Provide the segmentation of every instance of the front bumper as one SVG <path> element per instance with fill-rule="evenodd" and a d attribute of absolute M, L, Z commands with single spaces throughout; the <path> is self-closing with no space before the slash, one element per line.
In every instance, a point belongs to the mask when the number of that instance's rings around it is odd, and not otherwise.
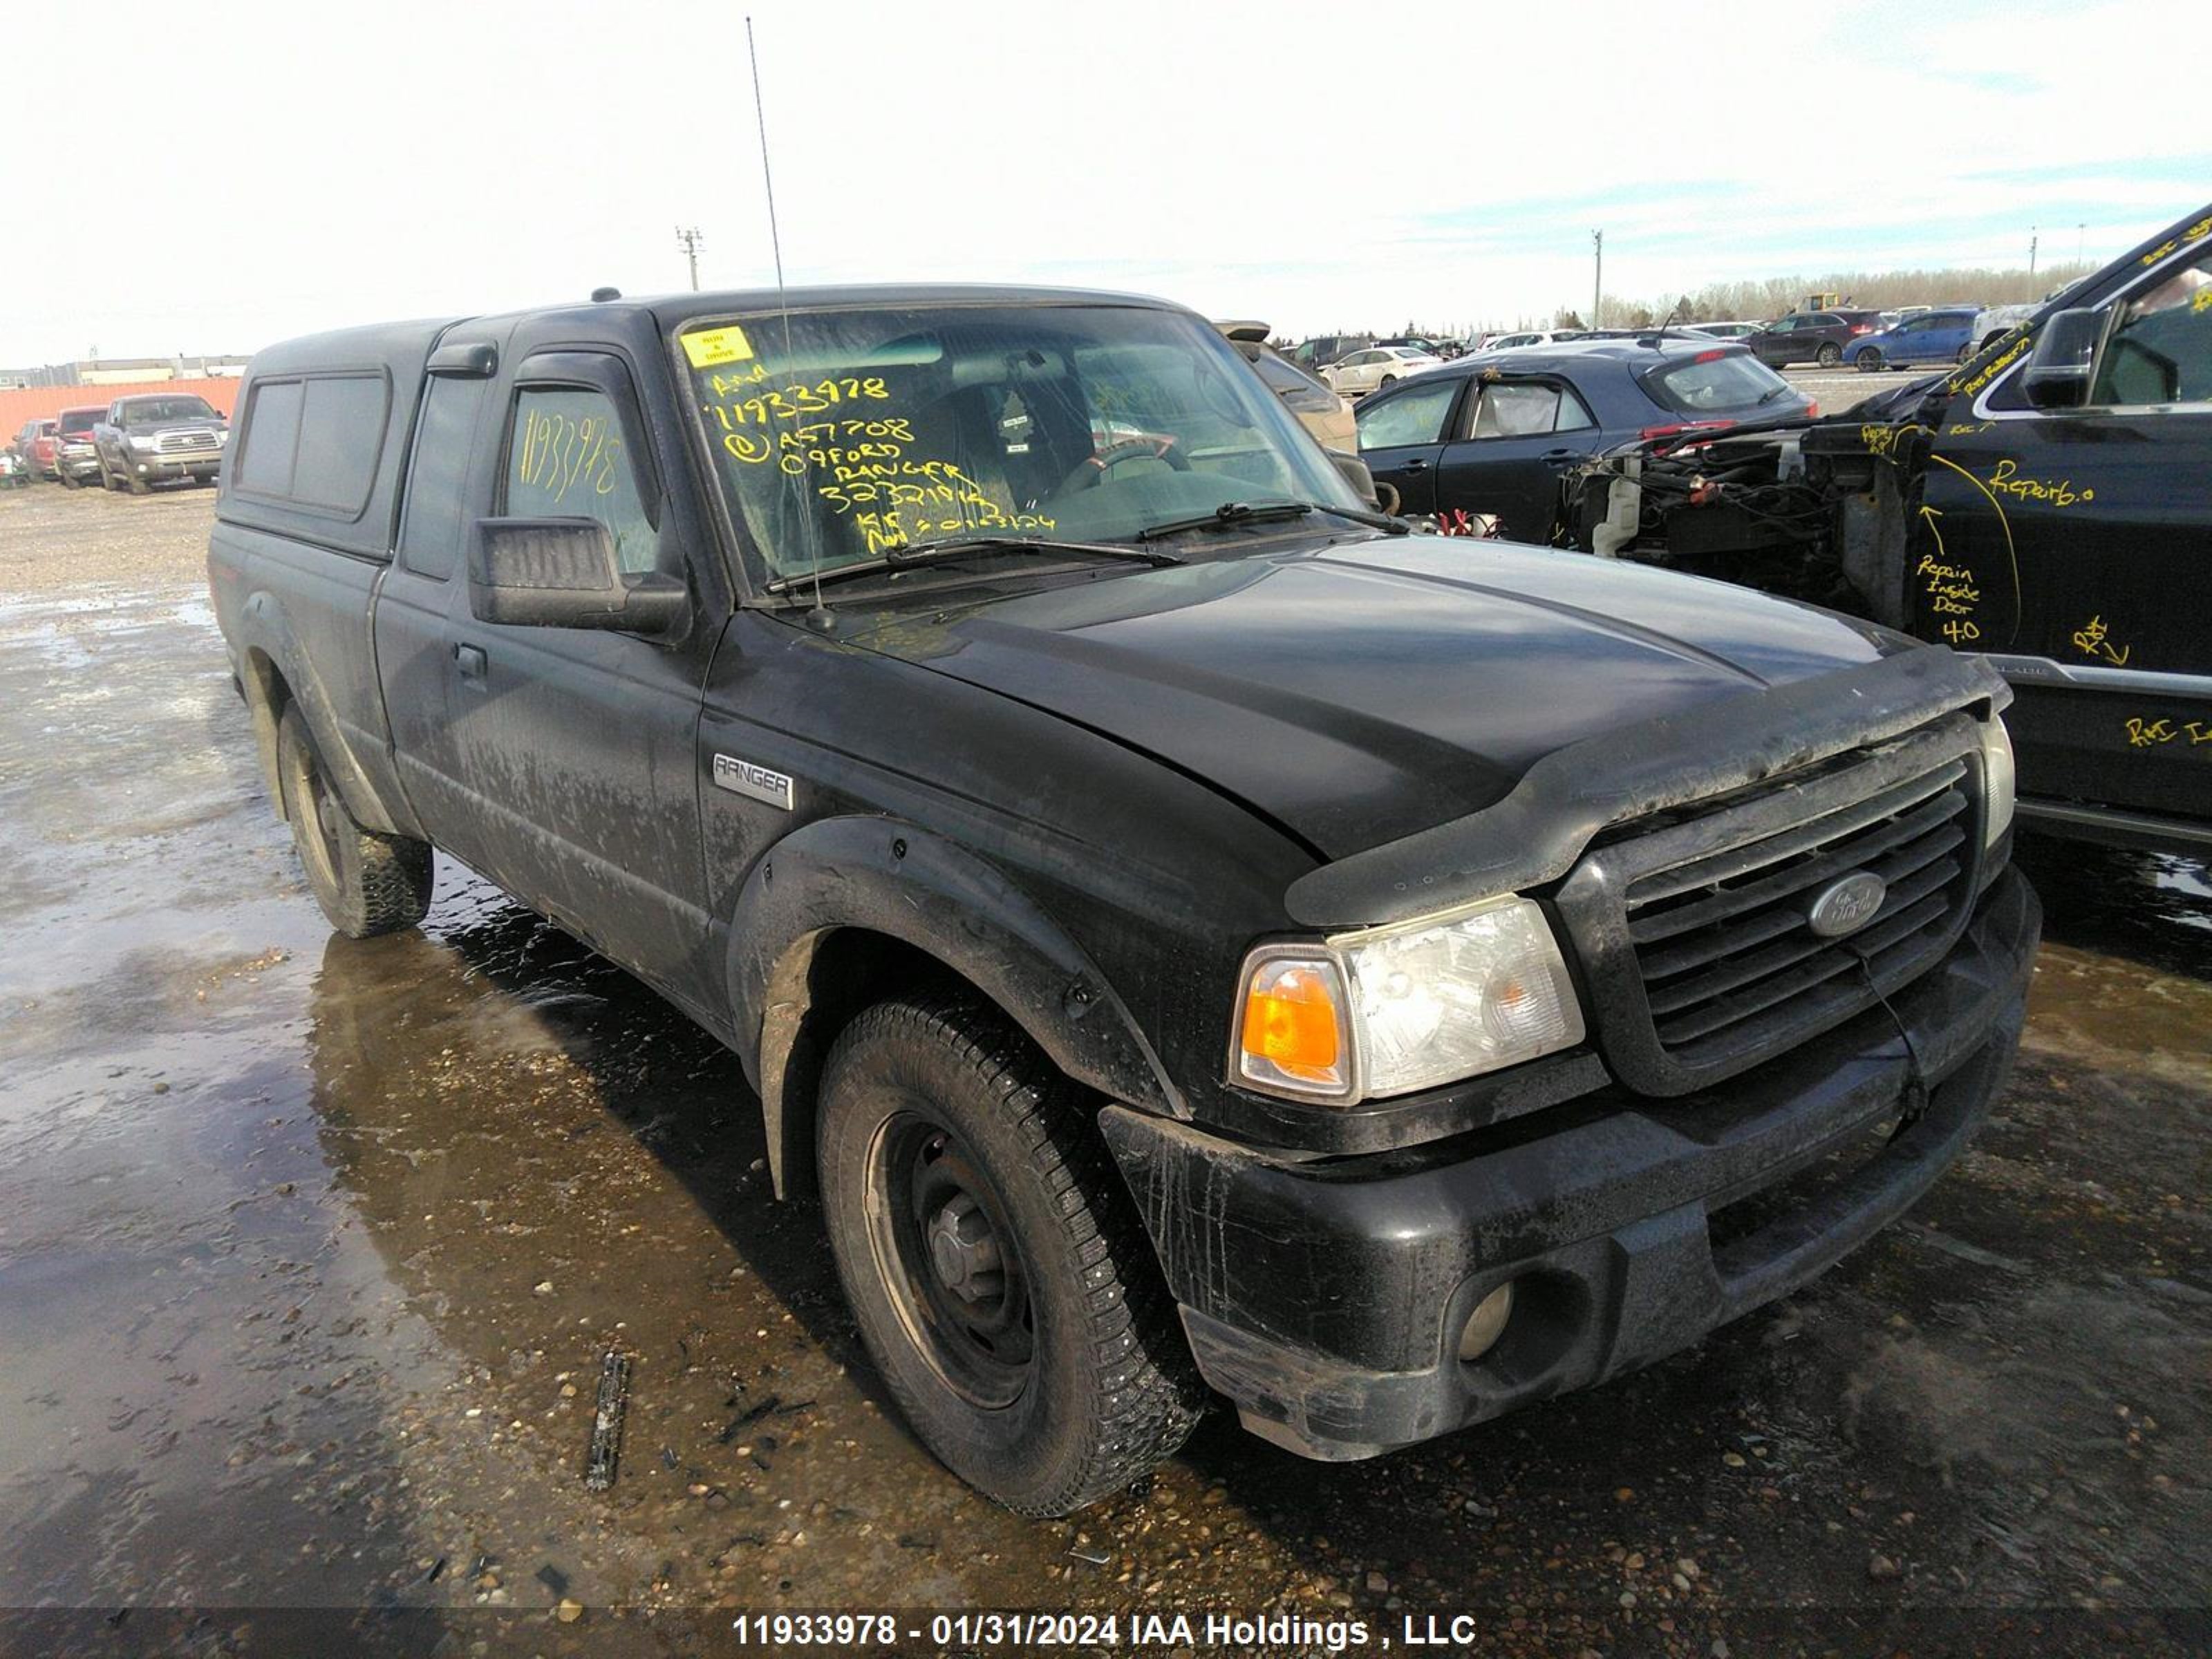
<path fill-rule="evenodd" d="M 1651 1362 L 1813 1278 L 1906 1210 L 1961 1152 L 2009 1076 L 2042 916 L 2027 882 L 2008 870 L 1989 888 L 1961 939 L 1942 961 L 1891 1000 L 1929 1086 L 1924 1110 L 1876 1152 L 1805 1196 L 1771 1189 L 1864 1141 L 1911 1098 L 1912 1060 L 1889 1014 L 1878 1008 L 1722 1086 L 1662 1102 L 1611 1089 L 1450 1142 L 1360 1158 L 1301 1160 L 1249 1148 L 1117 1105 L 1104 1109 L 1101 1123 L 1151 1233 L 1201 1371 L 1255 1431 L 1309 1457 L 1350 1460 L 1420 1441 Z M 1516 1285 L 1514 1316 L 1497 1346 L 1474 1364 L 1458 1359 L 1458 1334 L 1481 1298 L 1510 1279 Z"/>
<path fill-rule="evenodd" d="M 176 480 L 187 477 L 205 480 L 219 476 L 224 452 L 220 448 L 211 450 L 159 453 L 125 452 L 125 471 L 152 482 Z"/>
<path fill-rule="evenodd" d="M 60 453 L 57 463 L 57 476 L 82 479 L 97 476 L 100 469 L 97 451 L 89 445 L 73 447 Z"/>

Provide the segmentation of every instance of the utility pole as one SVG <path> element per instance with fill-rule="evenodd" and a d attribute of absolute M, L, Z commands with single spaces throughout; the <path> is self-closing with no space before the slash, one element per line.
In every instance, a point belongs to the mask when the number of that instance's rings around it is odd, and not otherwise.
<path fill-rule="evenodd" d="M 703 241 L 702 233 L 696 228 L 686 228 L 679 226 L 676 231 L 678 243 L 686 253 L 689 262 L 691 289 L 696 292 L 699 289 L 697 252 Z"/>
<path fill-rule="evenodd" d="M 2077 227 L 2077 246 L 2075 264 L 2078 265 L 2083 262 L 2083 256 L 2086 230 L 2086 222 L 2078 222 Z"/>
<path fill-rule="evenodd" d="M 1589 326 L 1593 329 L 1601 327 L 1602 262 L 1603 230 L 1593 229 L 1595 263 L 1593 303 Z"/>
<path fill-rule="evenodd" d="M 2029 270 L 2029 275 L 2033 277 L 2036 272 L 2038 249 L 2039 238 L 2038 227 L 2032 226 Z"/>

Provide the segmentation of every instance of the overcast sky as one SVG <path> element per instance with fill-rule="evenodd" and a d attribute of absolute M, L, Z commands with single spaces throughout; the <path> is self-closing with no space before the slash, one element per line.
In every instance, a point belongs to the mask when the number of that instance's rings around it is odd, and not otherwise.
<path fill-rule="evenodd" d="M 2187 4 L 1823 5 L 1243 3 L 932 4 L 763 0 L 754 5 L 789 281 L 1015 280 L 1143 289 L 1291 331 L 1504 322 L 1589 303 L 1592 228 L 1604 227 L 1607 293 L 1650 300 L 1721 278 L 1918 265 L 2024 264 L 2033 226 L 2045 261 L 2105 258 L 2212 197 L 2212 141 L 2186 65 L 2212 64 L 2212 9 Z M 580 299 L 602 283 L 636 295 L 685 285 L 677 224 L 702 230 L 702 285 L 747 288 L 773 281 L 741 0 L 728 4 L 504 3 L 121 4 L 20 7 L 9 20 L 9 183 L 0 201 L 0 366 L 106 356 L 242 352 L 293 333 L 357 322 Z M 77 32 L 99 16 L 96 56 Z"/>

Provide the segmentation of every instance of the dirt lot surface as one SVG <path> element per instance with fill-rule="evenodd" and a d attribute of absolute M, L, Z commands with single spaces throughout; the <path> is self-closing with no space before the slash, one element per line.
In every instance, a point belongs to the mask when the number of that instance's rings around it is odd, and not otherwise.
<path fill-rule="evenodd" d="M 319 1607 L 313 1650 L 724 1651 L 730 1609 L 902 1609 L 897 1650 L 1020 1651 L 931 1628 L 928 1610 L 1070 1608 L 1121 1614 L 1117 1650 L 1229 1651 L 1203 1638 L 1134 1644 L 1131 1611 L 1362 1620 L 1367 1651 L 1433 1614 L 1453 1650 L 1541 1654 L 2206 1650 L 2212 1528 L 2212 883 L 2192 863 L 2033 843 L 2022 851 L 2051 915 L 2019 1079 L 1976 1148 L 1911 1216 L 1818 1283 L 1646 1373 L 1364 1465 L 1303 1463 L 1214 1419 L 1150 1484 L 1064 1523 L 1024 1522 L 973 1497 L 906 1437 L 857 1350 L 811 1211 L 769 1202 L 755 1109 L 733 1059 L 638 984 L 447 861 L 424 931 L 359 945 L 329 933 L 265 802 L 200 574 L 212 491 L 131 499 L 40 487 L 0 496 L 0 1652 L 231 1652 Z M 602 1353 L 617 1344 L 635 1359 L 618 1480 L 598 1495 L 580 1478 Z"/>

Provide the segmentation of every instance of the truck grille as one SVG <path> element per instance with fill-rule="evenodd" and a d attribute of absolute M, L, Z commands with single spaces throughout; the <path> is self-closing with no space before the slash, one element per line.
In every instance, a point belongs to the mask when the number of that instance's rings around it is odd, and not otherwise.
<path fill-rule="evenodd" d="M 216 447 L 216 435 L 212 429 L 182 429 L 161 433 L 156 436 L 156 453 L 191 452 L 211 450 Z"/>
<path fill-rule="evenodd" d="M 1562 890 L 1560 905 L 1600 990 L 1602 1042 L 1622 1080 L 1647 1091 L 1674 1094 L 1731 1074 L 1843 1022 L 1934 964 L 1963 930 L 1977 883 L 1978 771 L 1972 722 L 1961 715 L 1715 805 L 1627 830 L 1595 848 Z M 1886 892 L 1867 922 L 1841 938 L 1824 938 L 1809 925 L 1813 903 L 1839 880 L 1861 871 L 1880 877 Z"/>

